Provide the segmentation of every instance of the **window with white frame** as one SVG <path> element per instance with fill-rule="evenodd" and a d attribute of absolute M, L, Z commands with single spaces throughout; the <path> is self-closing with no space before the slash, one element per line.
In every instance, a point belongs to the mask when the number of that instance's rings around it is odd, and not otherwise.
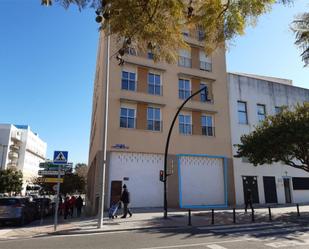
<path fill-rule="evenodd" d="M 191 135 L 192 133 L 192 120 L 191 115 L 187 114 L 180 114 L 179 117 L 179 132 L 180 134 Z"/>
<path fill-rule="evenodd" d="M 247 107 L 246 102 L 241 101 L 237 101 L 238 115 L 238 120 L 240 124 L 248 124 L 247 109 Z"/>
<path fill-rule="evenodd" d="M 154 58 L 154 56 L 152 52 L 150 51 L 152 50 L 148 50 L 147 53 L 147 58 L 153 60 Z"/>
<path fill-rule="evenodd" d="M 265 120 L 266 116 L 266 110 L 265 105 L 261 104 L 257 104 L 257 109 L 258 121 L 260 122 Z"/>
<path fill-rule="evenodd" d="M 205 88 L 203 87 L 207 87 L 200 93 L 200 101 L 202 102 L 206 102 L 211 101 L 209 97 L 208 87 L 207 84 L 206 84 L 202 82 L 201 84 L 200 82 L 200 89 Z"/>
<path fill-rule="evenodd" d="M 148 73 L 148 93 L 150 94 L 157 95 L 161 95 L 161 76 L 160 74 L 152 73 Z"/>
<path fill-rule="evenodd" d="M 160 108 L 154 107 L 148 107 L 147 110 L 147 129 L 150 130 L 157 131 L 161 131 L 161 112 Z"/>
<path fill-rule="evenodd" d="M 201 118 L 202 134 L 202 135 L 209 136 L 214 136 L 214 129 L 213 120 L 213 116 L 209 115 L 202 115 Z"/>
<path fill-rule="evenodd" d="M 121 107 L 120 114 L 120 127 L 125 128 L 135 128 L 135 124 L 136 110 L 132 108 L 125 107 Z"/>
<path fill-rule="evenodd" d="M 122 72 L 122 80 L 121 89 L 126 90 L 135 91 L 136 89 L 136 74 L 135 72 L 123 71 Z"/>
<path fill-rule="evenodd" d="M 190 80 L 184 79 L 179 79 L 179 98 L 182 99 L 187 99 L 191 94 L 191 85 Z"/>
<path fill-rule="evenodd" d="M 203 70 L 208 71 L 212 71 L 212 65 L 211 58 L 207 56 L 205 52 L 201 50 L 200 52 L 199 50 L 200 65 L 200 69 Z"/>
<path fill-rule="evenodd" d="M 191 58 L 191 52 L 190 50 L 180 49 L 179 52 L 178 64 L 179 66 L 191 68 L 192 61 Z"/>

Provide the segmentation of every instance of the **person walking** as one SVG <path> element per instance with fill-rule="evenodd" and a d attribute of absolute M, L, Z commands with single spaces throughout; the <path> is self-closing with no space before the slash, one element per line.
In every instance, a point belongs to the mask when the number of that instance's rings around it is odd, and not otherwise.
<path fill-rule="evenodd" d="M 247 213 L 248 204 L 249 205 L 250 205 L 251 210 L 253 208 L 252 205 L 252 193 L 251 189 L 247 189 L 245 200 L 245 213 Z"/>
<path fill-rule="evenodd" d="M 129 214 L 131 218 L 132 214 L 129 208 L 128 207 L 128 206 L 130 202 L 130 194 L 127 189 L 127 187 L 124 183 L 123 187 L 123 191 L 121 197 L 121 199 L 120 199 L 123 203 L 124 208 L 123 209 L 123 216 L 120 218 L 126 218 L 127 214 Z"/>
<path fill-rule="evenodd" d="M 73 194 L 73 197 L 72 195 L 69 201 L 70 211 L 71 218 L 73 218 L 74 214 L 74 209 L 76 202 L 76 198 Z"/>
<path fill-rule="evenodd" d="M 77 213 L 77 217 L 80 218 L 83 205 L 83 200 L 81 196 L 79 194 L 79 196 L 76 200 L 75 207 L 76 205 Z"/>
<path fill-rule="evenodd" d="M 69 197 L 67 197 L 69 196 L 65 197 L 64 206 L 64 219 L 68 219 L 66 218 L 68 217 L 70 208 Z"/>

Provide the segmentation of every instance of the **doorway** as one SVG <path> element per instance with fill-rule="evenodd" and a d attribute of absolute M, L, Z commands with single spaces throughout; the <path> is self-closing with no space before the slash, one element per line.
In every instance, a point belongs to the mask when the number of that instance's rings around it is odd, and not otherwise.
<path fill-rule="evenodd" d="M 112 181 L 111 184 L 110 206 L 112 206 L 112 205 L 117 203 L 120 200 L 122 191 L 122 181 Z"/>
<path fill-rule="evenodd" d="M 292 203 L 291 196 L 290 181 L 290 180 L 291 179 L 287 178 L 282 179 L 284 180 L 284 188 L 286 203 Z"/>
<path fill-rule="evenodd" d="M 250 190 L 251 188 L 252 198 L 252 203 L 259 203 L 258 185 L 257 180 L 257 176 L 244 176 L 242 177 L 243 181 L 244 199 L 245 200 L 246 198 L 246 194 L 249 188 Z"/>
<path fill-rule="evenodd" d="M 277 199 L 276 184 L 275 177 L 268 176 L 264 176 L 263 179 L 264 186 L 265 202 L 268 203 L 276 203 L 278 202 Z"/>

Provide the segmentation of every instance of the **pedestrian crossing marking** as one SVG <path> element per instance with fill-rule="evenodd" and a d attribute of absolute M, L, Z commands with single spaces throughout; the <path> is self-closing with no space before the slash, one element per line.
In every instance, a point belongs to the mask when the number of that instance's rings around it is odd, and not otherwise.
<path fill-rule="evenodd" d="M 212 245 L 207 245 L 207 248 L 214 249 L 226 249 L 228 248 L 215 244 L 210 244 Z"/>
<path fill-rule="evenodd" d="M 274 242 L 265 244 L 266 246 L 274 248 L 282 248 L 286 247 L 290 248 L 291 247 L 302 246 L 309 245 L 309 239 L 302 241 L 290 241 Z"/>

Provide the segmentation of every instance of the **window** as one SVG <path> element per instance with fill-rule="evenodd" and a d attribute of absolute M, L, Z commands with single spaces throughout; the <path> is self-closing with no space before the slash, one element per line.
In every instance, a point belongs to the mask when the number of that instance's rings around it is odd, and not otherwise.
<path fill-rule="evenodd" d="M 179 66 L 191 68 L 191 52 L 188 50 L 181 49 L 179 52 L 178 64 Z"/>
<path fill-rule="evenodd" d="M 258 121 L 264 121 L 264 120 L 266 117 L 265 105 L 259 104 L 257 104 L 257 109 Z"/>
<path fill-rule="evenodd" d="M 239 123 L 242 124 L 248 124 L 247 111 L 246 102 L 239 101 L 237 102 L 238 106 L 238 115 Z"/>
<path fill-rule="evenodd" d="M 293 186 L 293 190 L 309 190 L 309 178 L 307 177 L 294 177 L 292 178 Z"/>
<path fill-rule="evenodd" d="M 282 111 L 282 107 L 278 106 L 275 106 L 275 115 L 280 114 Z"/>
<path fill-rule="evenodd" d="M 182 99 L 187 99 L 191 94 L 191 87 L 190 80 L 183 79 L 179 79 L 179 98 Z"/>
<path fill-rule="evenodd" d="M 181 114 L 179 116 L 179 130 L 180 134 L 191 135 L 192 133 L 192 132 L 191 115 L 187 115 Z"/>
<path fill-rule="evenodd" d="M 154 58 L 154 56 L 152 52 L 150 51 L 148 51 L 147 54 L 147 58 L 153 60 Z"/>
<path fill-rule="evenodd" d="M 212 71 L 212 63 L 210 58 L 206 55 L 204 51 L 200 51 L 199 53 L 200 63 L 200 69 L 203 70 L 208 71 Z"/>
<path fill-rule="evenodd" d="M 122 71 L 122 89 L 126 90 L 135 91 L 136 87 L 136 74 L 132 72 Z"/>
<path fill-rule="evenodd" d="M 157 95 L 161 95 L 161 78 L 159 74 L 152 73 L 148 73 L 148 93 L 150 94 Z"/>
<path fill-rule="evenodd" d="M 135 109 L 132 109 L 123 107 L 121 108 L 120 117 L 120 127 L 125 128 L 135 128 Z"/>
<path fill-rule="evenodd" d="M 202 115 L 201 119 L 202 131 L 202 135 L 209 136 L 214 136 L 213 118 L 212 116 L 206 115 Z"/>
<path fill-rule="evenodd" d="M 150 130 L 157 131 L 161 131 L 161 113 L 160 108 L 150 107 L 148 107 L 147 110 L 147 129 Z"/>
<path fill-rule="evenodd" d="M 208 87 L 205 83 L 201 83 L 200 85 L 200 89 L 201 89 L 206 86 L 206 89 L 201 92 L 200 95 L 200 100 L 201 102 L 205 102 L 210 101 L 208 94 Z"/>

